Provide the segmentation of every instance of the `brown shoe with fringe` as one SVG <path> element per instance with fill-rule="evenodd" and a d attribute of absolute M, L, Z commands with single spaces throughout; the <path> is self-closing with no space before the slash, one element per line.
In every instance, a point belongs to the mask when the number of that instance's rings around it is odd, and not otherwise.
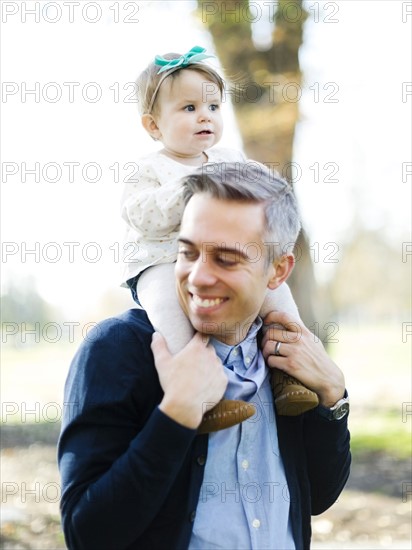
<path fill-rule="evenodd" d="M 214 432 L 229 428 L 240 423 L 254 415 L 256 412 L 254 405 L 241 400 L 221 400 L 218 404 L 204 414 L 202 421 L 198 429 L 199 434 Z"/>
<path fill-rule="evenodd" d="M 301 382 L 278 369 L 271 369 L 271 382 L 277 413 L 282 416 L 297 416 L 314 408 L 319 405 L 319 400 L 317 394 L 304 386 Z"/>

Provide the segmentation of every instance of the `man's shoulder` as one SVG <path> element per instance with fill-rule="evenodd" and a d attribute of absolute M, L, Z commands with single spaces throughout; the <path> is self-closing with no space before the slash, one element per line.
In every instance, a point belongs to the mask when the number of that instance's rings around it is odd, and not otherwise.
<path fill-rule="evenodd" d="M 120 383 L 122 377 L 131 375 L 133 377 L 142 372 L 142 368 L 136 370 L 136 365 L 145 365 L 151 370 L 153 363 L 153 356 L 151 350 L 151 341 L 154 330 L 144 310 L 135 308 L 127 311 L 119 315 L 108 318 L 97 323 L 89 330 L 83 334 L 83 340 L 72 361 L 69 379 L 76 377 L 92 380 L 97 373 L 101 380 L 110 380 L 113 385 Z"/>
<path fill-rule="evenodd" d="M 137 307 L 125 311 L 115 316 L 113 316 L 101 322 L 104 323 L 113 323 L 118 324 L 125 323 L 126 325 L 135 326 L 135 325 L 144 327 L 149 328 L 153 333 L 153 328 L 148 318 L 146 311 L 141 308 Z"/>
<path fill-rule="evenodd" d="M 83 335 L 83 340 L 72 360 L 66 382 L 65 389 L 66 402 L 76 404 L 76 415 L 88 414 L 100 407 L 115 403 L 127 407 L 144 388 L 145 398 L 150 397 L 154 403 L 158 397 L 159 386 L 150 345 L 154 329 L 148 320 L 146 313 L 142 310 L 133 309 L 104 320 L 96 324 L 93 328 Z M 76 417 L 66 416 L 64 423 L 71 421 Z"/>
<path fill-rule="evenodd" d="M 89 331 L 85 337 L 85 341 L 91 344 L 120 345 L 124 345 L 133 342 L 134 344 L 139 341 L 147 343 L 151 341 L 151 336 L 154 331 L 146 313 L 143 309 L 135 308 L 126 311 L 120 314 L 106 319 L 99 322 Z"/>

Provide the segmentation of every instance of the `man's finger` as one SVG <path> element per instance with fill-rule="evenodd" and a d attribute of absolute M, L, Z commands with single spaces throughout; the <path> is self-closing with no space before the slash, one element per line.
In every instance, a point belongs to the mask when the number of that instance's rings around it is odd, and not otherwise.
<path fill-rule="evenodd" d="M 269 328 L 264 335 L 262 342 L 262 347 L 268 342 L 272 341 L 276 344 L 277 342 L 286 343 L 296 343 L 300 340 L 302 336 L 302 332 L 294 332 L 283 329 L 284 330 L 273 328 Z"/>
<path fill-rule="evenodd" d="M 302 333 L 302 327 L 298 320 L 292 316 L 284 312 L 272 311 L 265 317 L 264 322 L 265 325 L 271 325 L 275 324 L 278 325 L 282 325 L 286 331 L 291 332 Z"/>
<path fill-rule="evenodd" d="M 162 364 L 162 362 L 167 360 L 171 355 L 166 342 L 165 338 L 158 332 L 154 332 L 152 336 L 152 340 L 151 347 L 155 360 L 156 365 L 158 363 Z"/>
<path fill-rule="evenodd" d="M 268 313 L 264 319 L 264 325 L 271 324 L 280 324 L 285 326 L 291 323 L 296 324 L 297 320 L 296 318 L 292 316 L 285 312 L 275 310 Z"/>

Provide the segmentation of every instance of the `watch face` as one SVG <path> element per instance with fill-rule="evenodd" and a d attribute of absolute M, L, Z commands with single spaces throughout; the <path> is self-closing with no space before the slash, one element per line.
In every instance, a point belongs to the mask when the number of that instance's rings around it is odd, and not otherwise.
<path fill-rule="evenodd" d="M 349 404 L 348 402 L 344 402 L 339 406 L 337 408 L 333 413 L 333 415 L 334 419 L 339 420 L 345 416 L 349 411 Z"/>

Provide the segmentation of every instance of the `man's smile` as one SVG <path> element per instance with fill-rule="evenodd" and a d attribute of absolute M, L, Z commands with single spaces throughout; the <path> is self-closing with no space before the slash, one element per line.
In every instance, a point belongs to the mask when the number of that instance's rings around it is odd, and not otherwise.
<path fill-rule="evenodd" d="M 201 296 L 194 294 L 190 294 L 192 299 L 194 303 L 197 307 L 207 309 L 212 308 L 221 304 L 227 300 L 226 298 L 218 298 L 220 297 L 212 298 L 213 297 L 206 298 L 202 298 Z"/>

